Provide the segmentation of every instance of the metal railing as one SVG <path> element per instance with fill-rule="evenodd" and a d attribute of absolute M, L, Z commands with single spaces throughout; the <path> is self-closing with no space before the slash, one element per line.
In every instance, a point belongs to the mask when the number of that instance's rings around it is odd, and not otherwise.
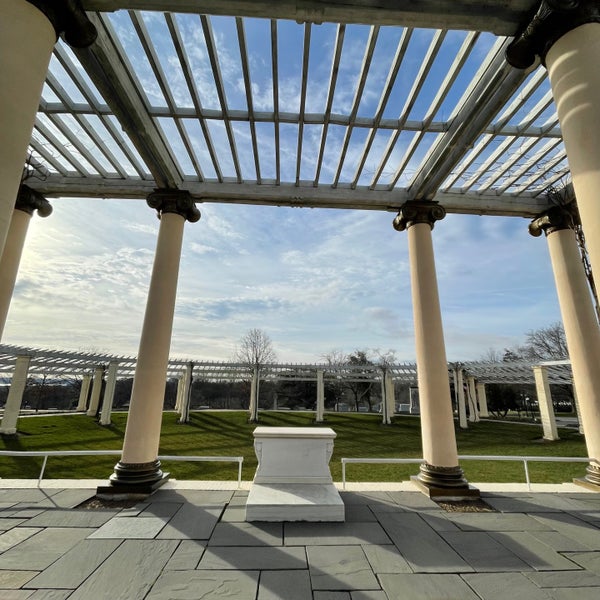
<path fill-rule="evenodd" d="M 590 462 L 592 459 L 585 457 L 523 456 L 472 455 L 459 455 L 458 460 L 503 461 L 522 462 L 524 467 L 525 477 L 528 491 L 531 491 L 531 483 L 528 465 L 529 462 Z M 352 463 L 363 464 L 421 464 L 426 461 L 422 458 L 342 458 L 342 489 L 346 489 L 346 464 Z"/>
<path fill-rule="evenodd" d="M 31 457 L 42 457 L 44 458 L 38 479 L 38 488 L 40 485 L 46 468 L 47 462 L 49 457 L 80 456 L 101 456 L 122 455 L 122 450 L 92 450 L 70 451 L 13 451 L 1 450 L 0 456 Z M 199 462 L 238 462 L 238 488 L 241 487 L 243 456 L 232 457 L 230 456 L 210 456 L 164 455 L 156 457 L 162 461 Z"/>

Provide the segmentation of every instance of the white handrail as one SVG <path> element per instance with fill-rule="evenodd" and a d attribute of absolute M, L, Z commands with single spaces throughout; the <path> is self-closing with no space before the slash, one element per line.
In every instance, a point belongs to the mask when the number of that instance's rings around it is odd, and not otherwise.
<path fill-rule="evenodd" d="M 593 459 L 586 457 L 523 456 L 471 455 L 459 455 L 458 460 L 478 460 L 501 461 L 516 461 L 523 462 L 527 487 L 531 492 L 531 485 L 528 466 L 528 462 L 589 462 Z M 365 464 L 420 464 L 426 461 L 422 458 L 342 458 L 342 489 L 346 489 L 346 464 L 352 463 Z"/>
<path fill-rule="evenodd" d="M 25 456 L 34 457 L 44 457 L 42 467 L 38 479 L 38 487 L 40 486 L 49 456 L 99 456 L 122 455 L 122 450 L 88 450 L 66 451 L 18 451 L 0 450 L 0 456 L 12 456 L 21 457 Z M 156 457 L 161 460 L 188 462 L 238 462 L 238 488 L 241 487 L 242 467 L 244 458 L 240 456 L 233 457 L 229 456 L 208 456 L 164 455 Z"/>

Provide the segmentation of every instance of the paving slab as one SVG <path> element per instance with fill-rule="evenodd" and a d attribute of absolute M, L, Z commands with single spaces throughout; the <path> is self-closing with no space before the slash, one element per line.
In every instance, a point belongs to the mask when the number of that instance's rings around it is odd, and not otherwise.
<path fill-rule="evenodd" d="M 356 522 L 360 522 L 364 523 L 371 522 L 377 522 L 377 518 L 371 509 L 369 505 L 355 504 L 345 505 L 345 523 Z"/>
<path fill-rule="evenodd" d="M 321 591 L 313 591 L 313 600 L 352 600 L 349 592 L 322 591 Z"/>
<path fill-rule="evenodd" d="M 156 517 L 148 517 L 144 518 L 138 517 L 117 517 L 111 519 L 90 535 L 90 538 L 99 539 L 104 538 L 127 539 L 152 539 L 162 530 L 166 523 L 166 520 Z"/>
<path fill-rule="evenodd" d="M 72 594 L 72 590 L 36 590 L 32 595 L 28 597 L 28 600 L 65 600 Z"/>
<path fill-rule="evenodd" d="M 285 545 L 295 546 L 300 545 L 349 545 L 372 544 L 391 544 L 391 541 L 379 523 L 362 523 L 358 522 L 344 523 L 295 523 L 284 523 L 284 539 Z"/>
<path fill-rule="evenodd" d="M 308 570 L 300 571 L 287 571 L 262 571 L 260 575 L 260 580 L 258 594 L 258 600 L 281 600 L 283 597 L 286 600 L 306 600 L 312 598 L 311 585 L 310 578 Z"/>
<path fill-rule="evenodd" d="M 511 573 L 510 576 L 500 573 L 479 573 L 475 574 L 465 574 L 460 577 L 475 591 L 482 600 L 549 600 L 551 596 L 538 587 L 523 574 L 517 573 Z M 456 597 L 462 600 L 461 595 Z"/>
<path fill-rule="evenodd" d="M 285 570 L 308 569 L 305 547 L 216 547 L 211 546 L 204 553 L 197 567 L 199 569 L 207 569 L 224 570 L 228 569 L 247 570 Z"/>
<path fill-rule="evenodd" d="M 578 587 L 572 588 L 559 588 L 546 590 L 553 600 L 597 600 L 600 596 L 600 587 L 588 587 L 584 588 Z"/>
<path fill-rule="evenodd" d="M 14 527 L 23 523 L 27 520 L 23 518 L 14 518 L 0 517 L 0 532 L 8 531 Z"/>
<path fill-rule="evenodd" d="M 61 490 L 54 494 L 51 494 L 48 500 L 54 507 L 61 508 L 75 508 L 83 502 L 95 496 L 95 490 L 83 489 L 67 489 L 65 490 Z"/>
<path fill-rule="evenodd" d="M 191 570 L 196 568 L 204 552 L 206 545 L 206 541 L 192 540 L 182 540 L 177 547 L 174 553 L 166 565 L 164 570 Z"/>
<path fill-rule="evenodd" d="M 534 536 L 527 532 L 504 532 L 502 533 L 491 533 L 490 535 L 505 547 L 511 551 L 526 563 L 538 571 L 561 570 L 559 571 L 577 570 L 581 568 L 579 566 L 557 552 Z M 524 571 L 528 569 L 521 569 Z"/>
<path fill-rule="evenodd" d="M 393 492 L 388 492 L 389 497 L 404 510 L 428 511 L 443 512 L 443 510 L 439 505 L 424 494 L 420 492 L 409 492 L 403 491 Z"/>
<path fill-rule="evenodd" d="M 19 544 L 34 535 L 42 531 L 42 528 L 36 527 L 17 527 L 1 534 L 0 535 L 0 554 Z"/>
<path fill-rule="evenodd" d="M 362 548 L 372 569 L 375 574 L 390 573 L 408 573 L 412 572 L 410 566 L 394 545 L 363 545 Z"/>
<path fill-rule="evenodd" d="M 80 542 L 23 587 L 36 589 L 41 588 L 75 589 L 84 582 L 86 578 L 90 575 L 113 553 L 120 544 L 121 540 L 104 539 L 94 540 L 87 539 Z"/>
<path fill-rule="evenodd" d="M 541 588 L 554 588 L 567 587 L 571 588 L 580 587 L 596 587 L 600 586 L 600 575 L 587 571 L 580 570 L 567 572 L 563 571 L 549 572 L 533 572 L 525 573 L 526 577 Z"/>
<path fill-rule="evenodd" d="M 397 504 L 389 494 L 389 492 L 383 491 L 356 492 L 340 491 L 340 495 L 345 505 L 354 504 L 367 504 L 375 506 L 384 504 L 392 506 L 397 505 Z"/>
<path fill-rule="evenodd" d="M 31 503 L 40 502 L 48 499 L 62 491 L 61 489 L 22 488 L 14 488 L 10 489 L 4 489 L 0 490 L 0 501 L 4 502 L 21 503 Z"/>
<path fill-rule="evenodd" d="M 2 570 L 0 573 L 0 599 L 2 596 L 2 590 L 11 589 L 19 589 L 38 574 L 38 571 L 13 570 Z"/>
<path fill-rule="evenodd" d="M 283 523 L 218 523 L 215 527 L 212 535 L 209 541 L 209 545 L 220 546 L 279 546 L 283 545 Z"/>
<path fill-rule="evenodd" d="M 44 527 L 99 527 L 108 521 L 116 515 L 118 511 L 112 510 L 81 510 L 49 509 L 42 512 L 28 521 L 27 526 Z"/>
<path fill-rule="evenodd" d="M 221 600 L 225 598 L 233 598 L 237 600 L 255 600 L 257 594 L 259 571 L 213 571 L 191 570 L 189 571 L 171 571 L 162 573 L 147 596 L 134 596 L 136 600 L 143 597 L 147 600 L 208 600 Z M 119 600 L 134 600 L 123 596 L 118 596 Z"/>
<path fill-rule="evenodd" d="M 312 585 L 313 590 L 377 590 L 381 588 L 361 547 L 357 546 L 310 546 L 306 548 Z"/>
<path fill-rule="evenodd" d="M 140 600 L 144 599 L 177 546 L 177 542 L 170 540 L 139 540 L 125 540 L 109 558 L 80 586 L 69 596 L 69 600 L 88 600 L 106 598 L 113 600 Z M 179 574 L 180 572 L 168 572 Z"/>
<path fill-rule="evenodd" d="M 157 536 L 157 539 L 189 539 L 208 540 L 210 537 L 216 525 L 223 510 L 223 505 L 211 506 L 199 506 L 191 504 L 184 504 L 175 514 Z"/>
<path fill-rule="evenodd" d="M 593 550 L 600 550 L 600 530 L 589 523 L 569 514 L 563 513 L 554 513 L 552 514 L 540 514 L 532 515 L 537 520 L 548 528 L 563 534 L 587 546 Z"/>
<path fill-rule="evenodd" d="M 164 520 L 168 520 L 172 517 L 184 506 L 184 502 L 164 502 L 154 502 L 148 503 L 145 509 L 136 515 L 140 517 L 156 517 Z"/>
<path fill-rule="evenodd" d="M 555 531 L 536 531 L 534 532 L 530 532 L 534 537 L 558 552 L 567 552 L 590 551 L 590 547 L 571 537 Z"/>
<path fill-rule="evenodd" d="M 509 572 L 530 570 L 532 567 L 518 557 L 512 552 L 485 532 L 463 531 L 456 532 L 445 532 L 441 535 L 459 555 L 467 561 L 476 571 L 487 572 Z"/>
<path fill-rule="evenodd" d="M 30 537 L 17 546 L 13 547 L 0 555 L 0 569 L 44 570 L 83 539 L 89 535 L 95 530 L 86 528 L 50 528 L 41 531 Z"/>
<path fill-rule="evenodd" d="M 370 590 L 372 591 L 359 591 L 350 593 L 351 600 L 388 600 L 387 594 L 383 591 Z"/>
<path fill-rule="evenodd" d="M 526 514 L 500 513 L 460 513 L 447 513 L 447 518 L 452 521 L 461 529 L 465 531 L 537 531 L 551 530 L 554 528 L 543 520 L 539 520 Z"/>
<path fill-rule="evenodd" d="M 454 574 L 384 574 L 380 576 L 381 586 L 390 600 L 405 600 L 409 599 L 428 600 L 479 600 L 479 598 L 459 576 Z"/>
<path fill-rule="evenodd" d="M 449 531 L 459 531 L 461 530 L 453 521 L 446 517 L 446 513 L 425 512 L 427 513 L 420 513 L 419 516 L 434 530 L 438 532 Z"/>
<path fill-rule="evenodd" d="M 233 491 L 217 490 L 185 490 L 183 489 L 171 490 L 160 489 L 151 496 L 150 502 L 178 502 L 194 504 L 200 506 L 213 505 L 223 505 L 230 501 L 233 495 Z"/>
<path fill-rule="evenodd" d="M 389 514 L 382 524 L 386 532 L 414 572 L 437 573 L 446 573 L 469 572 L 473 569 L 453 548 L 416 513 L 408 512 L 404 513 Z"/>
<path fill-rule="evenodd" d="M 487 497 L 483 498 L 485 502 L 497 510 L 504 513 L 527 513 L 534 512 L 538 513 L 545 512 L 560 512 L 560 509 L 542 504 L 534 501 L 532 497 L 525 498 L 503 497 Z"/>
<path fill-rule="evenodd" d="M 600 575 L 600 552 L 579 552 L 577 553 L 565 553 L 565 556 L 585 569 L 594 573 Z"/>
<path fill-rule="evenodd" d="M 2 590 L 2 600 L 23 600 L 30 599 L 34 592 L 31 590 Z"/>

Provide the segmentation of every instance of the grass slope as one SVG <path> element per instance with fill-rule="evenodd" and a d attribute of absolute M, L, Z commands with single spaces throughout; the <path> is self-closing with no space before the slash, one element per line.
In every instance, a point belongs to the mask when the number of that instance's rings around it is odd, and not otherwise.
<path fill-rule="evenodd" d="M 256 425 L 247 423 L 247 412 L 200 411 L 192 413 L 190 424 L 179 425 L 175 413 L 164 413 L 159 454 L 165 455 L 244 456 L 243 480 L 252 479 L 256 466 L 252 433 Z M 382 426 L 380 416 L 353 413 L 327 414 L 325 426 L 333 428 L 337 434 L 334 452 L 330 465 L 334 480 L 341 480 L 341 457 L 418 457 L 422 456 L 419 419 L 414 417 L 395 417 L 391 426 Z M 15 437 L 0 438 L 0 449 L 15 450 L 54 450 L 121 449 L 127 414 L 115 413 L 112 426 L 102 427 L 92 418 L 83 415 L 53 416 L 19 419 L 19 434 Z M 543 442 L 541 427 L 499 422 L 481 422 L 456 432 L 459 454 L 562 456 L 587 456 L 583 437 L 575 431 L 561 428 L 559 442 Z M 44 478 L 107 478 L 112 472 L 116 457 L 58 457 L 49 459 Z M 465 461 L 461 464 L 469 481 L 524 482 L 523 465 L 518 462 L 485 462 Z M 162 465 L 176 479 L 233 480 L 237 477 L 237 463 L 191 463 L 173 462 Z M 348 481 L 404 481 L 418 472 L 418 465 L 352 465 L 347 466 Z M 533 482 L 563 482 L 584 474 L 585 463 L 532 463 L 529 468 Z M 0 478 L 37 478 L 43 459 L 0 457 Z M 260 412 L 260 424 L 266 426 L 313 426 L 314 413 L 288 412 Z"/>

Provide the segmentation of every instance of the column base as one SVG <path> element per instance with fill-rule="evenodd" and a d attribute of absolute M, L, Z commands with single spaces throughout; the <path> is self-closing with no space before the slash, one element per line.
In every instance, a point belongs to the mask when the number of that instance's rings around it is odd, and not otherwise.
<path fill-rule="evenodd" d="M 7 429 L 0 430 L 0 436 L 5 437 L 16 437 L 17 435 L 17 429 L 15 428 L 5 428 Z"/>
<path fill-rule="evenodd" d="M 99 486 L 97 489 L 97 496 L 101 498 L 129 497 L 139 495 L 146 496 L 151 494 L 164 484 L 169 478 L 169 474 L 161 471 L 160 467 L 161 465 L 159 460 L 155 460 L 147 463 L 124 463 L 119 461 L 115 467 L 114 472 L 109 478 L 110 486 Z"/>
<path fill-rule="evenodd" d="M 425 463 L 420 466 L 420 472 L 418 476 L 411 477 L 411 479 L 418 488 L 431 499 L 440 498 L 458 500 L 474 500 L 480 498 L 480 491 L 476 488 L 470 485 L 464 477 L 463 471 L 459 466 L 453 467 L 438 467 Z"/>
<path fill-rule="evenodd" d="M 600 492 L 600 465 L 597 465 L 589 463 L 586 469 L 586 476 L 582 478 L 577 478 L 573 480 L 574 483 L 581 486 L 594 491 Z"/>

